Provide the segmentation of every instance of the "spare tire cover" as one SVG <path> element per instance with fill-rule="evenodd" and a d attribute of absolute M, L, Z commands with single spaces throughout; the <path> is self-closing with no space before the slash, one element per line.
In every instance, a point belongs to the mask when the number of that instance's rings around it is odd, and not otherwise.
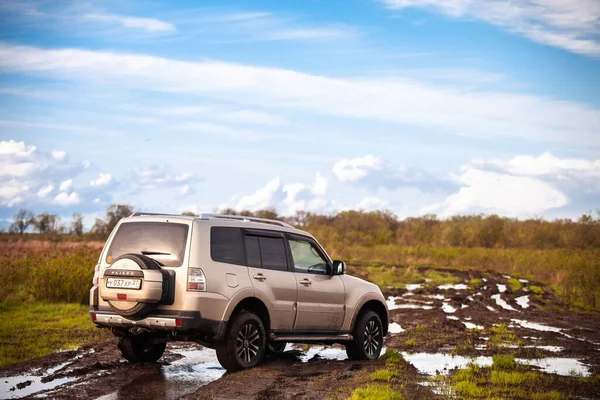
<path fill-rule="evenodd" d="M 143 318 L 155 309 L 163 294 L 163 288 L 168 287 L 167 282 L 163 281 L 166 277 L 157 262 L 151 258 L 142 254 L 127 253 L 120 256 L 114 260 L 110 267 L 106 269 L 104 275 L 105 281 L 109 278 L 122 278 L 126 279 L 131 278 L 142 279 L 140 290 L 130 289 L 107 288 L 105 283 L 103 290 L 104 292 L 102 297 L 106 298 L 111 308 L 121 316 L 131 319 L 139 319 Z M 117 292 L 122 295 L 126 295 L 127 298 L 123 300 L 116 298 Z M 128 275 L 132 273 L 136 276 Z"/>

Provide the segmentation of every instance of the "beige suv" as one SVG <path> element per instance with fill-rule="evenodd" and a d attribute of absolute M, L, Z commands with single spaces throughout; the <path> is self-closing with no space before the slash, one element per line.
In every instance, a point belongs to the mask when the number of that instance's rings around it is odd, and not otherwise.
<path fill-rule="evenodd" d="M 294 342 L 306 343 L 343 344 L 350 359 L 374 359 L 379 356 L 388 327 L 388 312 L 383 294 L 376 285 L 345 274 L 345 262 L 331 260 L 325 251 L 311 235 L 280 221 L 238 216 L 207 214 L 197 217 L 160 214 L 136 213 L 119 222 L 108 239 L 95 268 L 94 282 L 90 294 L 90 313 L 92 321 L 100 327 L 110 328 L 119 339 L 119 348 L 126 359 L 132 362 L 154 362 L 161 357 L 168 341 L 193 341 L 214 349 L 222 366 L 230 371 L 255 366 L 269 353 L 276 354 L 282 352 L 286 344 Z"/>

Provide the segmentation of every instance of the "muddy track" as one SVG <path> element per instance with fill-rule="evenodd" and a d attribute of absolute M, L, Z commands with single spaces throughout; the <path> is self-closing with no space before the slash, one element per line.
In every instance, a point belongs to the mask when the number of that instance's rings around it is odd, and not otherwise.
<path fill-rule="evenodd" d="M 416 399 L 436 398 L 435 387 L 424 385 L 433 375 L 446 373 L 455 366 L 462 367 L 474 357 L 483 365 L 490 362 L 493 354 L 512 353 L 520 363 L 532 365 L 542 372 L 559 377 L 575 373 L 581 376 L 597 377 L 600 372 L 600 316 L 596 313 L 580 313 L 563 311 L 563 307 L 550 293 L 532 293 L 533 282 L 522 280 L 520 287 L 513 292 L 508 284 L 509 277 L 494 273 L 456 270 L 451 273 L 462 281 L 457 285 L 434 286 L 425 282 L 409 285 L 409 289 L 385 288 L 392 324 L 385 346 L 401 352 L 406 360 L 399 367 L 401 372 L 394 382 L 394 387 Z M 158 364 L 131 365 L 122 359 L 113 341 L 80 350 L 55 354 L 41 359 L 0 369 L 0 398 L 49 397 L 54 399 L 87 398 L 118 399 L 156 398 L 219 399 L 347 398 L 353 389 L 372 383 L 372 372 L 385 367 L 385 361 L 365 362 L 349 362 L 342 347 L 294 347 L 289 345 L 285 353 L 277 359 L 268 359 L 257 368 L 227 375 L 217 362 L 214 351 L 197 345 L 181 343 L 170 344 L 163 358 Z M 596 399 L 600 389 L 597 378 L 591 385 L 568 388 L 570 395 Z M 481 279 L 480 284 L 473 285 L 471 279 Z M 557 378 L 557 391 L 561 384 Z"/>

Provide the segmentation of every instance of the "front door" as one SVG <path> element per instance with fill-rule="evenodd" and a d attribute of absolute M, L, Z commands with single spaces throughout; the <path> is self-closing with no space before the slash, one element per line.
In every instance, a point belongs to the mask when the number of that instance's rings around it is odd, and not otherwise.
<path fill-rule="evenodd" d="M 297 299 L 297 312 L 294 330 L 299 331 L 313 330 L 322 331 L 339 330 L 343 322 L 345 310 L 345 292 L 344 285 L 340 276 L 334 276 L 330 274 L 331 267 L 329 262 L 317 245 L 310 239 L 294 235 L 289 237 L 289 244 L 292 256 L 294 268 L 294 274 L 296 278 L 298 290 Z"/>

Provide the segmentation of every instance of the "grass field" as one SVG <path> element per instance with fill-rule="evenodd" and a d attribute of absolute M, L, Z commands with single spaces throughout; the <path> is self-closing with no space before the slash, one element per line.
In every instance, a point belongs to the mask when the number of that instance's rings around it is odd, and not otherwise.
<path fill-rule="evenodd" d="M 28 240 L 24 241 L 0 241 L 0 326 L 3 340 L 1 365 L 33 358 L 70 346 L 104 338 L 87 319 L 87 302 L 94 268 L 103 244 L 102 242 L 53 242 Z M 402 287 L 408 283 L 426 282 L 430 285 L 456 283 L 456 276 L 442 271 L 423 271 L 422 267 L 432 266 L 468 270 L 490 270 L 532 280 L 553 288 L 566 304 L 590 310 L 600 310 L 600 250 L 592 249 L 569 250 L 565 249 L 505 249 L 383 245 L 369 247 L 354 246 L 342 249 L 328 248 L 333 257 L 347 260 L 351 266 L 349 272 L 365 277 L 383 287 Z M 32 317 L 46 314 L 45 309 L 53 318 Z M 68 331 L 67 337 L 58 337 L 61 330 Z M 515 279 L 508 283 L 517 287 L 520 283 Z M 533 285 L 532 290 L 537 289 L 543 294 L 543 289 Z M 32 327 L 27 326 L 28 319 L 32 321 Z"/>
<path fill-rule="evenodd" d="M 96 328 L 89 318 L 89 306 L 77 304 L 36 302 L 31 304 L 14 303 L 10 304 L 4 303 L 0 305 L 0 367 L 41 357 L 62 350 L 71 350 L 86 344 L 91 344 L 111 338 L 113 336 L 108 331 Z"/>

